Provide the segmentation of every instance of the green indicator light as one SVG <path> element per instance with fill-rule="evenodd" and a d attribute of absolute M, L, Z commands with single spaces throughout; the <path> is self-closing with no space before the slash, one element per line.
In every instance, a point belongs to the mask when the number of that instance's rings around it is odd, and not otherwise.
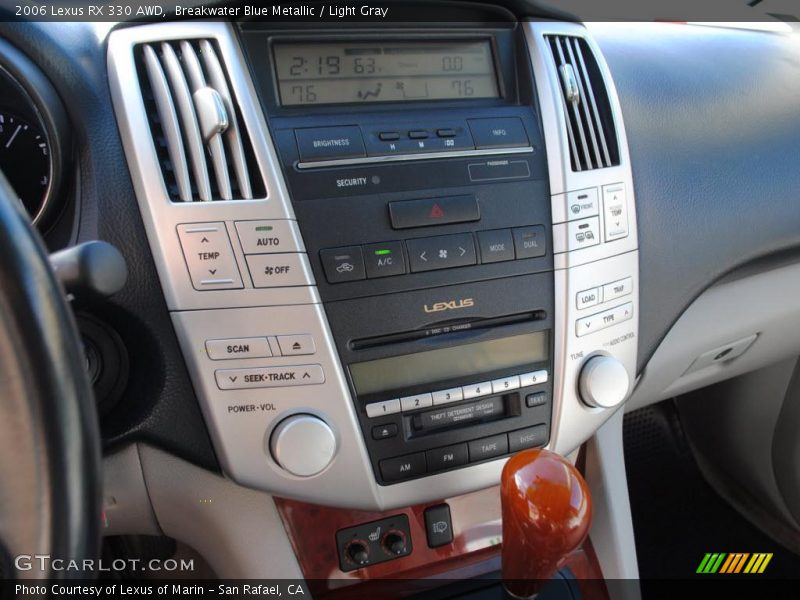
<path fill-rule="evenodd" d="M 268 232 L 273 230 L 273 227 L 271 226 L 257 226 L 254 230 L 260 232 L 264 231 Z"/>
<path fill-rule="evenodd" d="M 392 253 L 392 251 L 388 249 L 383 249 L 379 250 L 375 250 L 374 253 L 376 256 L 388 255 Z"/>

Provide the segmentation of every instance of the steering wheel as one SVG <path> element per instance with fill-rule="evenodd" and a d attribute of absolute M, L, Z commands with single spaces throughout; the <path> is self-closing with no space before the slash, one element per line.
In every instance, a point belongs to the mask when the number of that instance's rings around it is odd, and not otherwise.
<path fill-rule="evenodd" d="M 73 316 L 48 261 L 45 248 L 29 221 L 6 178 L 0 172 L 0 546 L 4 555 L 3 576 L 23 579 L 41 577 L 56 579 L 89 578 L 92 574 L 68 568 L 68 560 L 98 559 L 100 546 L 101 500 L 100 439 L 92 388 L 85 369 L 82 349 Z M 50 559 L 34 558 L 43 554 Z"/>

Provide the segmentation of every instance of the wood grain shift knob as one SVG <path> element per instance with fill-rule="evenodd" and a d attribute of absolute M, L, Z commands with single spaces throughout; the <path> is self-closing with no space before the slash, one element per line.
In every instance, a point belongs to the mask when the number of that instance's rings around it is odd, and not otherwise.
<path fill-rule="evenodd" d="M 564 458 L 550 451 L 533 449 L 520 452 L 510 458 L 503 470 L 501 482 L 502 515 L 503 519 L 502 576 L 507 592 L 519 598 L 532 598 L 541 588 L 566 562 L 569 555 L 580 547 L 588 534 L 591 520 L 591 498 L 587 484 L 576 468 Z"/>

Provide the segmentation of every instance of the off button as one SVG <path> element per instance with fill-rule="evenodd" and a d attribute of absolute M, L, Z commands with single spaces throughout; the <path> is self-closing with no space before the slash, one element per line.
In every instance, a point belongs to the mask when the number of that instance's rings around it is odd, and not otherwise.
<path fill-rule="evenodd" d="M 297 286 L 311 285 L 310 270 L 305 255 L 297 253 L 252 255 L 245 256 L 252 278 L 254 287 L 261 288 Z"/>

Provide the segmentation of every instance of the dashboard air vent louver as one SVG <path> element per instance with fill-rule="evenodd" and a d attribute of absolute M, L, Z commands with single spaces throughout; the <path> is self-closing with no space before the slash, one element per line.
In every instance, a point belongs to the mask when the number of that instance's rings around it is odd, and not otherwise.
<path fill-rule="evenodd" d="M 611 107 L 603 78 L 591 49 L 585 40 L 578 37 L 549 34 L 546 38 L 556 65 L 559 79 L 563 109 L 569 141 L 572 171 L 582 171 L 619 165 L 619 153 Z"/>
<path fill-rule="evenodd" d="M 151 133 L 158 156 L 165 185 L 171 200 L 182 202 L 245 199 L 265 196 L 265 190 L 256 165 L 252 147 L 230 90 L 230 85 L 213 42 L 202 40 L 159 42 L 140 45 L 135 49 L 138 74 Z"/>

